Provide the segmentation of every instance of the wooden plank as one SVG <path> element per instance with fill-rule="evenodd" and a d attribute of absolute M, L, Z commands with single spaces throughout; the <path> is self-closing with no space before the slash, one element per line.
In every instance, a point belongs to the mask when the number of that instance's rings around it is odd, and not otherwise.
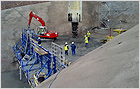
<path fill-rule="evenodd" d="M 35 52 L 39 54 L 40 55 L 47 55 L 49 53 L 40 48 L 34 47 Z"/>
<path fill-rule="evenodd" d="M 39 54 L 39 49 L 35 47 L 34 46 L 34 51 Z"/>
<path fill-rule="evenodd" d="M 38 43 L 38 42 L 30 37 L 30 40 L 32 40 L 36 43 Z"/>
<path fill-rule="evenodd" d="M 47 52 L 42 49 L 40 49 L 40 55 L 47 55 L 49 53 Z"/>
<path fill-rule="evenodd" d="M 36 76 L 34 74 L 34 81 L 36 85 L 37 86 L 38 86 L 38 82 Z"/>
<path fill-rule="evenodd" d="M 47 52 L 41 48 L 37 45 L 35 44 L 36 43 L 38 43 L 38 42 L 31 38 L 30 39 L 34 41 L 35 43 L 32 43 L 35 47 L 34 48 L 35 52 L 36 52 L 40 55 L 47 55 L 49 53 Z"/>

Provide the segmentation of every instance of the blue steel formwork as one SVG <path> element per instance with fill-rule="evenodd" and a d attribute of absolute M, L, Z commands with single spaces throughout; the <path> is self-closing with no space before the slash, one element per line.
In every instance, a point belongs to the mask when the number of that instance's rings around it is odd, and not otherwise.
<path fill-rule="evenodd" d="M 55 57 L 55 56 L 51 55 L 53 54 L 41 46 L 39 46 L 36 40 L 33 39 L 38 39 L 38 38 L 34 32 L 29 32 L 25 29 L 22 28 L 22 36 L 20 40 L 17 44 L 13 46 L 14 53 L 16 56 L 16 57 L 18 60 L 20 71 L 21 69 L 23 73 L 27 79 L 27 83 L 33 87 L 37 86 L 39 83 L 40 82 L 36 82 L 40 77 L 41 74 L 43 76 L 45 80 L 53 74 L 55 74 L 57 71 L 56 67 L 57 63 Z M 63 66 L 65 67 L 66 66 L 62 64 L 62 66 Z M 21 72 L 20 75 L 21 77 Z"/>

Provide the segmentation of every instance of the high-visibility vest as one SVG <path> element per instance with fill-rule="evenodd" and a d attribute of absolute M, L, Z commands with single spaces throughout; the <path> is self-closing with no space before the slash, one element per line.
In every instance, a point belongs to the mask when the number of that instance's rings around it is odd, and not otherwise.
<path fill-rule="evenodd" d="M 85 37 L 85 43 L 88 43 L 88 37 Z"/>
<path fill-rule="evenodd" d="M 44 33 L 42 28 L 41 31 L 42 35 Z"/>
<path fill-rule="evenodd" d="M 43 29 L 41 29 L 41 32 L 43 32 Z"/>
<path fill-rule="evenodd" d="M 68 50 L 68 45 L 66 45 L 65 48 L 65 50 Z"/>
<path fill-rule="evenodd" d="M 90 37 L 90 32 L 88 32 L 87 35 L 87 37 Z"/>

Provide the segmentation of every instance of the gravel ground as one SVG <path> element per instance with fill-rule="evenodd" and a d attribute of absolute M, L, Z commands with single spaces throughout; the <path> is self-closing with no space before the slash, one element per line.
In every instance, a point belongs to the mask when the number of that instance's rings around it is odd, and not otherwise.
<path fill-rule="evenodd" d="M 57 40 L 54 42 L 62 46 L 64 46 L 65 42 L 67 41 L 69 45 L 69 55 L 66 55 L 66 59 L 68 59 L 68 61 L 72 62 L 72 63 L 79 58 L 84 55 L 98 47 L 102 45 L 102 43 L 100 43 L 98 39 L 92 37 L 90 41 L 89 42 L 89 47 L 86 48 L 84 45 L 84 42 L 83 37 L 72 38 L 70 35 L 66 35 L 62 36 L 59 36 Z M 2 80 L 1 82 L 2 88 L 19 88 L 30 87 L 27 83 L 24 75 L 23 74 L 23 78 L 20 82 L 19 77 L 19 70 L 13 70 L 15 71 L 11 70 L 13 71 L 5 71 L 0 74 L 2 74 L 1 77 L 2 75 Z M 51 39 L 43 39 L 42 42 L 42 46 L 48 50 L 51 51 L 50 48 L 51 48 L 51 44 L 53 40 Z M 70 46 L 72 41 L 74 41 L 77 47 L 76 50 L 76 55 L 72 56 L 71 50 Z M 16 63 L 12 63 L 11 61 L 11 65 L 13 65 L 10 67 L 17 68 L 17 64 Z M 7 78 L 8 78 L 8 80 L 4 79 Z"/>
<path fill-rule="evenodd" d="M 64 47 L 65 42 L 67 42 L 69 46 L 69 52 L 68 50 L 69 55 L 65 55 L 66 59 L 69 59 L 67 60 L 73 63 L 76 59 L 77 59 L 93 50 L 98 47 L 102 45 L 104 43 L 101 43 L 99 39 L 91 37 L 90 42 L 89 40 L 89 45 L 90 46 L 86 47 L 85 48 L 84 37 L 81 37 L 73 38 L 69 35 L 62 35 L 64 36 L 59 36 L 55 42 L 56 43 L 59 45 L 63 46 Z M 54 41 L 50 39 L 48 40 L 49 39 L 45 40 L 47 39 L 44 40 L 43 38 L 42 42 L 42 46 L 46 48 L 47 50 L 52 51 L 48 48 L 51 48 L 51 42 Z M 74 42 L 77 48 L 76 49 L 76 55 L 72 56 L 71 46 L 70 48 L 72 40 Z"/>
<path fill-rule="evenodd" d="M 23 74 L 22 79 L 20 82 L 19 75 L 19 70 L 15 70 L 11 71 L 6 71 L 1 73 L 1 88 L 30 88 L 30 87 L 27 83 L 27 81 L 24 75 Z"/>
<path fill-rule="evenodd" d="M 51 76 L 51 77 L 36 87 L 39 88 L 44 88 L 49 86 L 52 81 L 53 81 L 51 88 L 138 88 L 139 86 L 139 25 L 137 25 L 128 31 L 114 38 L 110 41 L 85 55 L 76 60 L 72 65 L 64 69 L 58 74 L 56 79 L 54 81 L 54 78 L 56 74 Z"/>

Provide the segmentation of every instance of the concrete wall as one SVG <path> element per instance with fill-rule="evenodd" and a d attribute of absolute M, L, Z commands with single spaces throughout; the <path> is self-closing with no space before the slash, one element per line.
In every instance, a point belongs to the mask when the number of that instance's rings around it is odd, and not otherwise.
<path fill-rule="evenodd" d="M 46 8 L 48 8 L 46 13 L 43 13 L 42 16 L 43 16 L 46 23 L 48 29 L 50 30 L 54 30 L 58 31 L 60 35 L 67 34 L 71 34 L 72 30 L 72 26 L 70 22 L 68 22 L 67 18 L 68 6 L 68 2 L 66 1 L 58 1 L 56 2 L 51 2 L 51 4 Z M 85 26 L 88 28 L 94 26 L 96 26 L 98 23 L 98 8 L 99 10 L 98 6 L 98 2 L 85 2 L 84 0 L 83 5 L 83 20 L 80 24 L 79 22 L 79 27 L 78 29 L 80 33 L 80 31 L 84 25 Z M 35 12 L 39 15 L 41 13 Z"/>

